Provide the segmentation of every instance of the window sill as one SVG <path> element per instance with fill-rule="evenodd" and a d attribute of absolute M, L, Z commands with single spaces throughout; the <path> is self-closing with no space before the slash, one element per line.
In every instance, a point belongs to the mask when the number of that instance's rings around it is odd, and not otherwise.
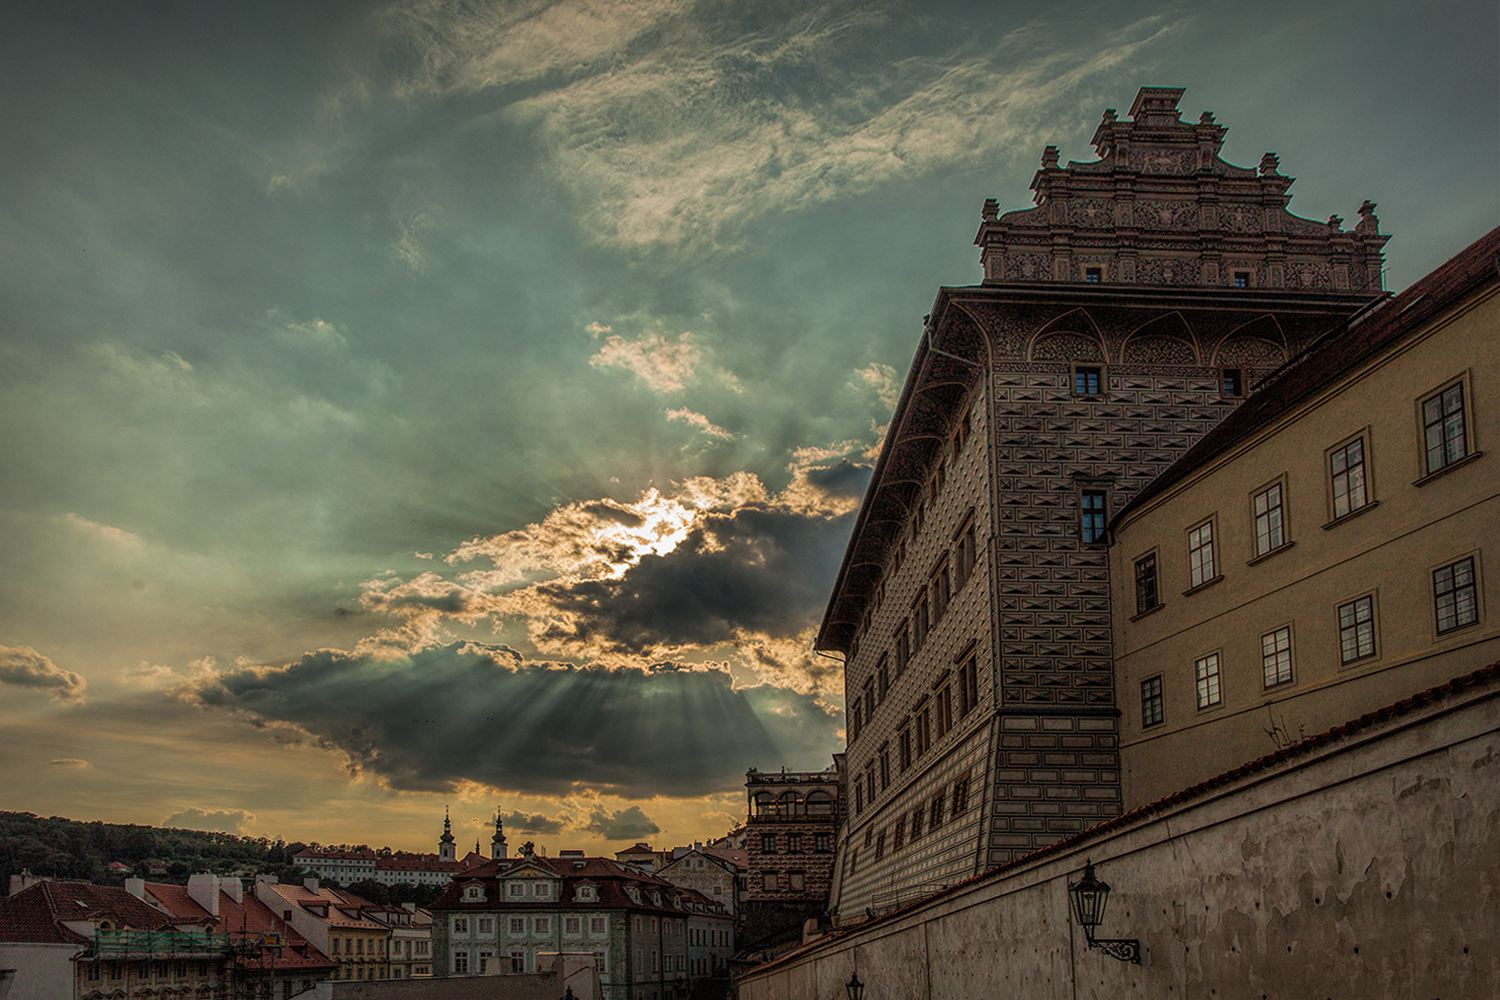
<path fill-rule="evenodd" d="M 1378 661 L 1380 656 L 1379 651 L 1351 660 L 1341 662 L 1338 668 L 1341 671 L 1363 666 Z"/>
<path fill-rule="evenodd" d="M 1200 592 L 1224 580 L 1224 574 L 1219 574 L 1183 592 L 1182 596 L 1189 596 Z"/>
<path fill-rule="evenodd" d="M 1474 451 L 1463 457 L 1448 464 L 1437 470 L 1419 478 L 1411 484 L 1416 487 L 1422 487 L 1458 468 L 1468 464 L 1481 457 L 1485 453 L 1482 451 Z"/>
<path fill-rule="evenodd" d="M 1149 616 L 1160 611 L 1166 606 L 1160 602 L 1152 607 L 1138 613 L 1130 618 L 1129 621 L 1134 622 Z"/>
<path fill-rule="evenodd" d="M 1378 500 L 1372 500 L 1364 505 L 1326 523 L 1322 526 L 1323 530 L 1329 530 L 1345 523 L 1380 505 Z"/>
<path fill-rule="evenodd" d="M 1281 545 L 1253 558 L 1246 563 L 1247 566 L 1254 566 L 1294 547 L 1296 543 L 1295 541 L 1287 541 Z"/>

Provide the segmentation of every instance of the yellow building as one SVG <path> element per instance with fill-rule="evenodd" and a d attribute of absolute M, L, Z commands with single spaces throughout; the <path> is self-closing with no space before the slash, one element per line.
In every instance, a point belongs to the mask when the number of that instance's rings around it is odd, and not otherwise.
<path fill-rule="evenodd" d="M 1111 522 L 1110 567 L 1125 809 L 1147 803 L 1500 658 L 1500 613 L 1487 612 L 1487 595 L 1500 592 L 1500 467 L 1493 453 L 1500 441 L 1500 236 L 1498 228 L 1401 294 L 1366 309 L 1256 387 L 1245 403 L 1118 512 Z"/>

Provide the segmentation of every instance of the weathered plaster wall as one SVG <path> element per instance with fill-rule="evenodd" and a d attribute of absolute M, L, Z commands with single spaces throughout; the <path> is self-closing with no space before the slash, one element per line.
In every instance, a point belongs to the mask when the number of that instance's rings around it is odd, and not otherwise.
<path fill-rule="evenodd" d="M 82 949 L 75 945 L 0 942 L 0 969 L 15 970 L 6 1000 L 71 1000 L 74 994 L 74 966 L 71 959 Z"/>
<path fill-rule="evenodd" d="M 1500 994 L 1500 677 L 1392 718 L 1264 772 L 1238 779 L 1174 807 L 1092 837 L 1087 835 L 1045 857 L 910 911 L 829 937 L 739 980 L 740 1000 L 844 1000 L 843 985 L 854 971 L 868 987 L 864 1000 L 965 1000 L 988 996 L 1071 999 L 1202 997 L 1327 998 L 1417 997 L 1488 1000 Z M 1086 950 L 1082 932 L 1070 926 L 1065 888 L 1088 857 L 1114 889 L 1100 937 L 1139 937 L 1144 957 L 1138 967 Z"/>

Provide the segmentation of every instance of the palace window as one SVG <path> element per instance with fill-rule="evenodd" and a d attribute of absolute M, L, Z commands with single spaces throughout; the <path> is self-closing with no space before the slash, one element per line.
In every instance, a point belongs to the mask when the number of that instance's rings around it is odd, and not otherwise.
<path fill-rule="evenodd" d="M 1478 621 L 1477 583 L 1474 557 L 1468 557 L 1434 571 L 1433 576 L 1437 631 L 1441 634 L 1474 624 Z"/>
<path fill-rule="evenodd" d="M 1373 656 L 1376 651 L 1373 595 L 1366 595 L 1340 606 L 1338 610 L 1341 662 L 1347 664 Z"/>
<path fill-rule="evenodd" d="M 926 752 L 931 743 L 930 732 L 930 707 L 925 697 L 915 712 L 916 726 L 916 754 L 918 758 Z"/>
<path fill-rule="evenodd" d="M 1103 382 L 1103 369 L 1096 366 L 1077 366 L 1073 369 L 1072 378 L 1072 394 L 1076 396 L 1096 396 L 1102 394 Z"/>
<path fill-rule="evenodd" d="M 956 818 L 966 812 L 970 779 L 968 775 L 955 779 L 952 788 L 952 797 L 951 816 Z"/>
<path fill-rule="evenodd" d="M 899 768 L 902 773 L 912 765 L 912 742 L 909 724 L 904 723 L 898 734 L 898 753 Z"/>
<path fill-rule="evenodd" d="M 455 917 L 453 920 L 453 933 L 458 935 L 467 934 L 469 931 L 469 923 L 467 917 Z M 362 946 L 362 939 L 360 943 Z"/>
<path fill-rule="evenodd" d="M 469 955 L 467 951 L 456 951 L 453 956 L 454 966 L 454 972 L 460 974 L 466 974 L 469 970 Z"/>
<path fill-rule="evenodd" d="M 1084 490 L 1080 495 L 1080 517 L 1082 541 L 1086 544 L 1102 541 L 1105 533 L 1105 492 L 1097 490 Z"/>
<path fill-rule="evenodd" d="M 904 623 L 898 630 L 895 637 L 895 672 L 897 677 L 901 676 L 909 662 L 911 650 L 910 637 L 906 626 Z"/>
<path fill-rule="evenodd" d="M 1147 727 L 1160 724 L 1164 721 L 1164 710 L 1162 677 L 1158 675 L 1141 682 L 1142 726 Z"/>
<path fill-rule="evenodd" d="M 875 860 L 878 861 L 882 860 L 885 854 L 886 831 L 883 827 L 876 835 L 874 851 L 875 851 Z"/>
<path fill-rule="evenodd" d="M 1160 605 L 1158 586 L 1156 553 L 1152 552 L 1135 560 L 1136 611 L 1138 615 L 1154 609 Z"/>
<path fill-rule="evenodd" d="M 961 719 L 978 705 L 977 664 L 977 657 L 972 654 L 960 665 L 958 672 L 960 697 L 959 702 L 959 715 Z"/>
<path fill-rule="evenodd" d="M 1255 552 L 1257 556 L 1266 555 L 1285 544 L 1283 501 L 1283 485 L 1278 482 L 1257 493 L 1253 498 L 1253 508 L 1256 543 Z"/>
<path fill-rule="evenodd" d="M 888 788 L 891 780 L 890 757 L 890 748 L 888 742 L 880 745 L 878 753 L 880 780 L 880 786 L 882 791 Z"/>
<path fill-rule="evenodd" d="M 900 851 L 904 845 L 905 841 L 906 827 L 906 816 L 903 812 L 896 820 L 893 826 L 893 842 L 892 849 L 893 853 Z"/>
<path fill-rule="evenodd" d="M 976 539 L 975 528 L 971 514 L 968 521 L 960 531 L 955 556 L 956 561 L 955 584 L 961 588 L 972 574 L 976 564 Z"/>
<path fill-rule="evenodd" d="M 1464 384 L 1461 380 L 1422 401 L 1426 473 L 1431 474 L 1465 457 L 1468 453 L 1464 400 Z"/>
<path fill-rule="evenodd" d="M 564 933 L 570 935 L 577 935 L 581 933 L 581 919 L 576 916 L 569 916 L 564 918 Z"/>
<path fill-rule="evenodd" d="M 888 662 L 886 656 L 882 655 L 876 667 L 876 689 L 877 703 L 883 703 L 888 693 L 890 684 Z"/>
<path fill-rule="evenodd" d="M 478 919 L 478 932 L 481 934 L 492 934 L 494 930 L 494 918 L 482 917 Z"/>
<path fill-rule="evenodd" d="M 1220 675 L 1220 655 L 1216 652 L 1195 660 L 1195 667 L 1197 698 L 1197 705 L 1199 709 L 1210 707 L 1221 703 Z"/>
<path fill-rule="evenodd" d="M 953 722 L 952 705 L 952 690 L 946 674 L 940 681 L 940 685 L 934 694 L 933 703 L 935 710 L 936 738 L 940 739 L 951 730 Z"/>
<path fill-rule="evenodd" d="M 929 589 L 931 594 L 932 614 L 934 621 L 941 619 L 949 603 L 951 596 L 951 587 L 949 567 L 945 558 L 932 575 Z"/>
<path fill-rule="evenodd" d="M 933 797 L 930 804 L 930 812 L 928 826 L 928 830 L 935 830 L 940 827 L 944 819 L 945 794 L 944 790 L 939 790 Z"/>
<path fill-rule="evenodd" d="M 1271 687 L 1292 682 L 1291 627 L 1287 625 L 1262 636 L 1263 678 L 1265 687 Z"/>
<path fill-rule="evenodd" d="M 1225 397 L 1239 397 L 1244 395 L 1243 371 L 1238 368 L 1225 368 L 1220 370 L 1220 387 L 1221 395 Z"/>
<path fill-rule="evenodd" d="M 1338 519 L 1366 506 L 1369 502 L 1366 469 L 1366 451 L 1363 437 L 1357 437 L 1346 444 L 1334 449 L 1329 455 L 1333 511 L 1334 518 Z"/>
<path fill-rule="evenodd" d="M 521 917 L 514 917 L 509 919 L 509 929 L 511 934 L 516 935 L 521 935 L 525 933 L 525 920 Z"/>
<path fill-rule="evenodd" d="M 1188 548 L 1190 572 L 1190 587 L 1198 587 L 1212 580 L 1215 576 L 1215 565 L 1213 543 L 1213 523 L 1211 519 L 1190 530 L 1188 534 Z"/>

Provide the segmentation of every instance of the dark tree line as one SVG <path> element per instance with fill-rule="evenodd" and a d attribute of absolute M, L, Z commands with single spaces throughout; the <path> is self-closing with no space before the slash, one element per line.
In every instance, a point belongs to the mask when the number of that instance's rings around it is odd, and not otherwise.
<path fill-rule="evenodd" d="M 307 845 L 263 837 L 253 838 L 218 832 L 160 828 L 139 825 L 73 821 L 62 817 L 40 817 L 29 812 L 0 812 L 0 879 L 27 870 L 36 875 L 106 884 L 122 881 L 105 870 L 110 863 L 120 861 L 135 868 L 137 874 L 159 881 L 185 883 L 189 874 L 206 871 L 222 874 L 243 870 L 301 878 L 300 871 L 292 864 L 292 857 Z M 146 865 L 155 861 L 167 866 L 166 875 L 147 875 Z"/>

